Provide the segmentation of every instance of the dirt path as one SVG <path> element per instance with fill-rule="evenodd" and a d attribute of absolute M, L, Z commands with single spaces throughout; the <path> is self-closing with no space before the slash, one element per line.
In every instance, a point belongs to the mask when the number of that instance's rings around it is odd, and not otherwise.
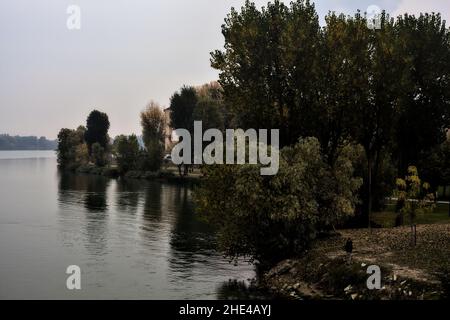
<path fill-rule="evenodd" d="M 444 291 L 438 292 L 442 286 L 440 278 L 442 274 L 449 274 L 450 266 L 450 224 L 417 225 L 417 242 L 415 246 L 411 242 L 411 231 L 409 227 L 404 227 L 384 229 L 356 229 L 339 231 L 340 236 L 319 240 L 315 244 L 303 257 L 297 259 L 285 260 L 272 269 L 266 276 L 269 286 L 276 290 L 293 297 L 339 298 L 364 299 L 378 298 L 383 299 L 433 299 L 441 297 Z M 373 264 L 382 267 L 383 285 L 385 291 L 376 292 L 368 291 L 365 282 L 367 278 L 366 267 Z M 343 247 L 348 238 L 352 239 L 353 247 L 351 263 Z"/>

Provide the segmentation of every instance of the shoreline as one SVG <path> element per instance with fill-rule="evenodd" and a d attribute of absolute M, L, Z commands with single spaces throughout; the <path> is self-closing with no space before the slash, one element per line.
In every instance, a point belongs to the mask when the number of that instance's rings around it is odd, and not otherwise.
<path fill-rule="evenodd" d="M 67 172 L 75 174 L 89 175 L 100 176 L 113 179 L 139 180 L 152 181 L 159 181 L 191 185 L 195 185 L 199 183 L 201 179 L 200 176 L 180 176 L 170 171 L 163 169 L 159 171 L 155 172 L 149 171 L 142 171 L 136 170 L 130 171 L 124 174 L 120 174 L 116 167 L 111 167 L 83 166 L 82 166 L 72 170 L 58 168 L 63 172 Z"/>
<path fill-rule="evenodd" d="M 409 226 L 394 228 L 379 229 L 370 233 L 367 229 L 339 230 L 340 235 L 324 239 L 319 239 L 303 256 L 281 261 L 261 276 L 261 282 L 268 289 L 290 299 L 304 299 L 315 300 L 320 299 L 345 300 L 426 300 L 449 299 L 450 233 L 450 224 L 421 225 L 417 226 L 419 236 L 417 245 L 413 248 L 409 242 Z M 381 273 L 381 289 L 368 290 L 367 280 L 370 275 L 368 268 L 374 265 L 379 266 Z M 347 238 L 352 238 L 355 248 L 350 259 L 348 254 L 342 249 Z M 387 241 L 381 238 L 387 236 Z"/>

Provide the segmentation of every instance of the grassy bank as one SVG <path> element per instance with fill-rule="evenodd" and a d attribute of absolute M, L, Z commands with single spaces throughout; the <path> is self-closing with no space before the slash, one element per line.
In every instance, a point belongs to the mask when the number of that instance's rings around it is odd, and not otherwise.
<path fill-rule="evenodd" d="M 421 224 L 450 223 L 449 204 L 445 203 L 436 203 L 433 212 L 428 213 L 418 214 L 416 218 L 416 224 Z M 386 206 L 385 210 L 380 212 L 373 212 L 371 219 L 376 224 L 381 226 L 385 228 L 390 228 L 395 226 L 395 222 L 397 214 L 395 211 L 396 201 L 389 201 Z M 408 219 L 405 215 L 404 219 L 404 223 L 407 224 L 409 223 Z"/>

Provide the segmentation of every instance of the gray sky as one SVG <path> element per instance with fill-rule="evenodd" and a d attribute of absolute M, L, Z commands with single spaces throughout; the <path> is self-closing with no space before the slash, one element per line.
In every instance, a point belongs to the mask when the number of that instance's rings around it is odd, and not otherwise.
<path fill-rule="evenodd" d="M 55 138 L 60 127 L 74 128 L 84 123 L 88 113 L 94 108 L 107 112 L 111 123 L 110 135 L 140 133 L 139 113 L 151 98 L 167 107 L 171 95 L 184 84 L 198 85 L 217 79 L 217 72 L 209 66 L 209 52 L 224 46 L 220 28 L 224 18 L 232 6 L 239 8 L 245 0 L 12 0 L 1 0 L 0 5 L 0 133 L 44 136 Z M 395 15 L 406 12 L 415 13 L 426 11 L 441 12 L 447 20 L 450 13 L 450 0 L 317 0 L 315 5 L 322 21 L 328 10 L 353 14 L 358 8 L 365 11 L 369 5 L 376 5 Z M 81 29 L 69 31 L 66 26 L 68 15 L 65 10 L 71 3 L 81 7 Z M 259 6 L 265 5 L 268 0 L 255 0 Z"/>

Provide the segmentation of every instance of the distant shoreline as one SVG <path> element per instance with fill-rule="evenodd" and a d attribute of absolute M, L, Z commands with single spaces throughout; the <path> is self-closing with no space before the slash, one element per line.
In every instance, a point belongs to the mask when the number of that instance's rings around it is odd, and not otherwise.
<path fill-rule="evenodd" d="M 57 149 L 57 140 L 50 140 L 43 136 L 40 137 L 36 136 L 17 136 L 19 135 L 12 136 L 8 134 L 0 134 L 0 151 L 49 151 Z"/>

